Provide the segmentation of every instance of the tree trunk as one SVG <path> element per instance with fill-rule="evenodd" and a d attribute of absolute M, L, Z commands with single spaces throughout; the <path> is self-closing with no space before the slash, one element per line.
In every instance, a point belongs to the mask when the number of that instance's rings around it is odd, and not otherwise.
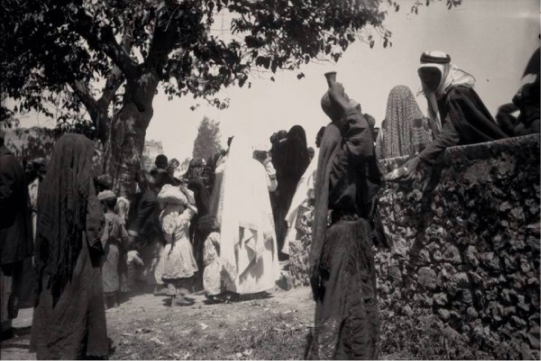
<path fill-rule="evenodd" d="M 140 166 L 145 140 L 146 130 L 153 115 L 152 103 L 159 81 L 157 74 L 153 72 L 147 72 L 135 79 L 128 79 L 121 110 L 113 116 L 109 136 L 105 151 L 104 164 L 105 171 L 113 177 L 113 188 L 119 196 L 130 197 L 135 194 L 135 175 Z"/>

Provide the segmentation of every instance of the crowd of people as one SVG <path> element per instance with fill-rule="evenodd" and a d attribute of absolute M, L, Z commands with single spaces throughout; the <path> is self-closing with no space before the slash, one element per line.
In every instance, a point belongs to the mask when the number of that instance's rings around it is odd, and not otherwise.
<path fill-rule="evenodd" d="M 363 112 L 360 104 L 349 97 L 331 73 L 328 77 L 328 88 L 320 103 L 330 122 L 316 133 L 316 150 L 307 146 L 306 132 L 300 125 L 274 133 L 266 145 L 253 144 L 242 133 L 228 139 L 227 149 L 205 159 L 192 159 L 185 174 L 179 174 L 179 162 L 162 154 L 157 156 L 152 171 L 139 170 L 135 176 L 138 191 L 131 197 L 116 194 L 112 177 L 100 173 L 94 143 L 83 135 L 65 134 L 57 141 L 49 160 L 35 159 L 22 166 L 4 144 L 4 133 L 0 133 L 0 269 L 2 332 L 4 336 L 24 299 L 22 284 L 35 284 L 34 309 L 31 344 L 40 359 L 106 358 L 109 354 L 105 310 L 118 304 L 144 285 L 149 285 L 155 294 L 171 297 L 171 307 L 193 305 L 192 292 L 204 292 L 210 302 L 230 302 L 248 295 L 257 295 L 272 290 L 280 276 L 280 262 L 288 259 L 290 243 L 301 239 L 300 217 L 307 211 L 314 213 L 310 258 L 310 282 L 316 304 L 315 327 L 309 340 L 306 357 L 312 359 L 378 358 L 379 326 L 373 245 L 389 245 L 378 218 L 377 195 L 384 181 L 410 181 L 422 162 L 432 166 L 447 147 L 495 140 L 513 136 L 539 132 L 539 49 L 536 53 L 538 71 L 513 99 L 513 106 L 503 106 L 495 121 L 474 89 L 475 78 L 452 63 L 449 55 L 441 52 L 423 52 L 418 72 L 429 107 L 427 118 L 423 115 L 410 88 L 400 85 L 391 89 L 385 119 L 379 132 L 373 117 Z M 411 159 L 391 174 L 381 174 L 377 159 L 407 156 Z M 509 112 L 515 108 L 520 111 L 517 118 Z M 26 273 L 35 281 L 23 282 Z"/>

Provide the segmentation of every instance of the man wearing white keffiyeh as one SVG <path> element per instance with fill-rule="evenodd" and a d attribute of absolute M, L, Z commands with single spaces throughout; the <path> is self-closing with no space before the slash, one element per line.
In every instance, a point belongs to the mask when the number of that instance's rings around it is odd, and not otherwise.
<path fill-rule="evenodd" d="M 474 77 L 451 63 L 451 57 L 447 54 L 440 51 L 432 51 L 421 54 L 421 65 L 418 70 L 424 93 L 427 98 L 430 118 L 435 125 L 432 130 L 435 137 L 434 141 L 417 156 L 409 161 L 405 165 L 386 176 L 386 181 L 403 180 L 408 181 L 412 179 L 421 161 L 431 165 L 436 163 L 438 157 L 445 149 L 452 146 L 473 144 L 501 139 L 508 136 L 498 126 L 489 111 L 473 88 L 475 81 Z"/>

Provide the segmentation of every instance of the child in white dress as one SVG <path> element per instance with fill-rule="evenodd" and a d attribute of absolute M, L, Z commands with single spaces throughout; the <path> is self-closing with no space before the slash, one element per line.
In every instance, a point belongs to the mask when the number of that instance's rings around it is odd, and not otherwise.
<path fill-rule="evenodd" d="M 167 294 L 172 297 L 172 305 L 189 305 L 193 303 L 185 298 L 191 285 L 192 277 L 198 270 L 188 232 L 191 218 L 197 213 L 197 209 L 189 200 L 190 196 L 185 189 L 169 185 L 165 185 L 160 192 L 157 199 L 163 204 L 163 210 L 159 217 L 162 228 L 164 238 L 167 243 L 163 251 L 156 269 L 156 278 L 164 281 L 168 288 Z"/>

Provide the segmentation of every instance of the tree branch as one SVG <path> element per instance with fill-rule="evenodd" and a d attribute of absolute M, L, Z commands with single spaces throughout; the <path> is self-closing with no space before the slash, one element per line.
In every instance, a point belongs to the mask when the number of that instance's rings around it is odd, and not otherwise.
<path fill-rule="evenodd" d="M 92 18 L 80 7 L 71 20 L 72 24 L 74 27 L 75 31 L 85 39 L 91 47 L 102 51 L 114 62 L 126 77 L 136 77 L 138 72 L 137 67 L 138 66 L 137 62 L 132 59 L 129 54 L 116 40 L 112 29 L 108 26 L 102 27 L 98 27 Z"/>
<path fill-rule="evenodd" d="M 111 73 L 107 79 L 102 95 L 98 101 L 99 106 L 108 108 L 116 93 L 119 88 L 125 80 L 121 69 L 116 64 L 112 69 Z M 129 54 L 133 45 L 133 40 L 131 32 L 133 29 L 131 28 L 127 29 L 122 38 L 120 46 Z"/>
<path fill-rule="evenodd" d="M 98 109 L 98 102 L 94 98 L 90 92 L 87 86 L 81 81 L 76 80 L 71 83 L 70 82 L 70 86 L 77 97 L 83 104 L 89 113 L 92 119 L 94 120 L 95 116 L 99 110 Z"/>
<path fill-rule="evenodd" d="M 181 15 L 183 11 L 174 0 L 164 0 L 165 7 L 156 13 L 153 33 L 148 54 L 145 60 L 145 65 L 154 68 L 162 66 L 170 53 L 175 47 L 176 38 L 178 27 L 178 19 Z"/>
<path fill-rule="evenodd" d="M 105 144 L 107 141 L 109 133 L 109 126 L 108 107 L 109 103 L 105 103 L 96 101 L 90 92 L 87 86 L 80 81 L 74 81 L 70 86 L 78 98 L 84 105 L 87 110 L 96 129 L 97 130 L 99 139 Z"/>

